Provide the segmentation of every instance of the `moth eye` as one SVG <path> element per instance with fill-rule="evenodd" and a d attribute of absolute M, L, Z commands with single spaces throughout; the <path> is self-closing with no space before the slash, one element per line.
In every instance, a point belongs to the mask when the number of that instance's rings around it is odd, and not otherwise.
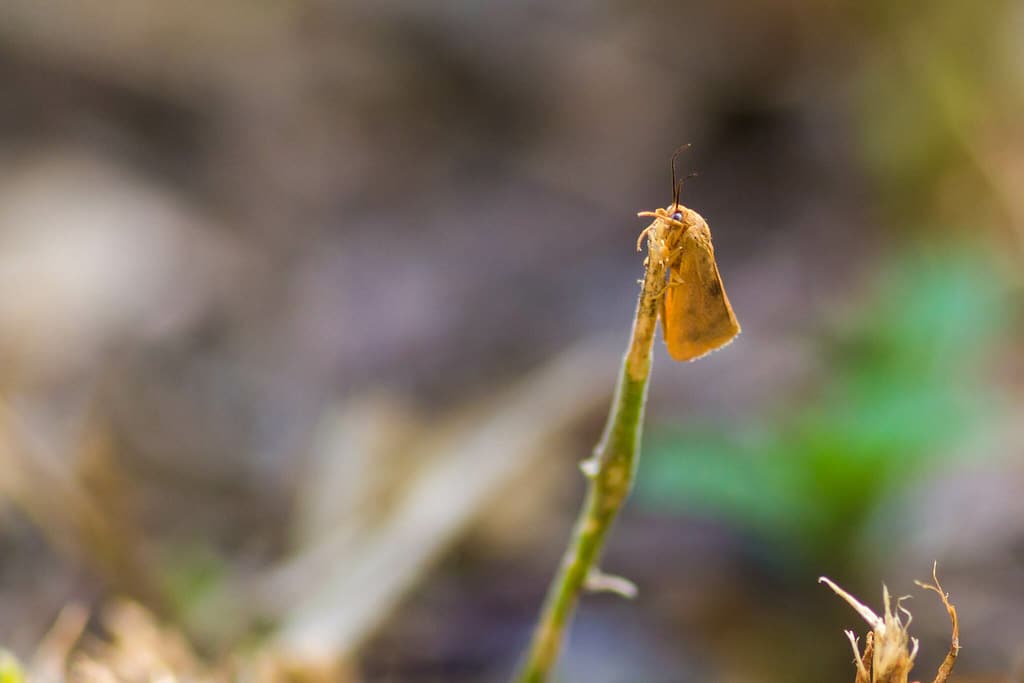
<path fill-rule="evenodd" d="M 676 212 L 672 214 L 671 218 L 677 221 L 681 221 L 683 216 L 682 216 L 681 212 Z"/>

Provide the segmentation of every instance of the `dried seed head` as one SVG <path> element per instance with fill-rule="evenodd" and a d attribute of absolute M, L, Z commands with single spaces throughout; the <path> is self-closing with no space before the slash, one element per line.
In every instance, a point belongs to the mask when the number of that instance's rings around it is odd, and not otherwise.
<path fill-rule="evenodd" d="M 864 651 L 870 658 L 870 662 L 860 662 L 861 657 L 858 652 L 858 681 L 862 680 L 863 672 L 870 664 L 871 683 L 907 683 L 909 674 L 918 650 L 918 640 L 908 636 L 907 627 L 910 622 L 910 613 L 899 604 L 904 598 L 897 599 L 895 611 L 888 590 L 883 584 L 883 598 L 884 612 L 881 617 L 826 577 L 822 577 L 818 580 L 827 585 L 857 611 L 868 623 L 871 629 L 872 652 Z M 907 624 L 903 623 L 899 615 L 901 611 L 908 616 Z"/>
<path fill-rule="evenodd" d="M 883 585 L 883 597 L 884 613 L 881 617 L 826 577 L 820 577 L 818 581 L 826 584 L 857 611 L 868 623 L 871 629 L 866 635 L 863 653 L 859 651 L 856 637 L 853 631 L 845 631 L 853 649 L 857 670 L 855 683 L 906 683 L 918 650 L 918 640 L 909 636 L 907 630 L 912 620 L 912 614 L 901 604 L 908 596 L 897 599 L 894 611 L 888 589 Z M 938 582 L 937 568 L 933 566 L 933 584 L 914 583 L 939 595 L 950 618 L 952 626 L 951 647 L 936 676 L 933 683 L 946 683 L 952 670 L 960 650 L 958 617 L 956 611 Z M 899 612 L 906 614 L 906 625 L 901 621 Z"/>

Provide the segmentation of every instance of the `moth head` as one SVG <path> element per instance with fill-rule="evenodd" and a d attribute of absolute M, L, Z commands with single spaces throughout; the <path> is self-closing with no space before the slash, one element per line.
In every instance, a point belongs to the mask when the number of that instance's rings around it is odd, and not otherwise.
<path fill-rule="evenodd" d="M 682 205 L 677 203 L 673 203 L 664 209 L 659 209 L 657 213 L 662 218 L 674 226 L 681 228 L 685 228 L 692 223 L 692 217 L 693 211 Z"/>

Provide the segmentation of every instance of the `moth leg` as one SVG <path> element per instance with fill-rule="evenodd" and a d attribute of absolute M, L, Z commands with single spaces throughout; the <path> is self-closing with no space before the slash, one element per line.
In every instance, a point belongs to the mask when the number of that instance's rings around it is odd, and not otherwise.
<path fill-rule="evenodd" d="M 642 250 L 642 244 L 645 237 L 650 233 L 656 229 L 657 223 L 653 222 L 640 233 L 638 237 L 636 246 L 638 252 Z"/>
<path fill-rule="evenodd" d="M 668 265 L 669 268 L 670 280 L 674 272 L 671 267 L 671 264 L 676 261 L 676 257 L 684 251 L 685 247 L 680 246 L 669 250 L 666 254 L 661 257 L 661 262 Z"/>
<path fill-rule="evenodd" d="M 679 286 L 687 283 L 675 272 L 670 269 L 668 278 L 654 295 L 655 298 L 659 298 L 665 294 L 671 287 Z"/>
<path fill-rule="evenodd" d="M 653 298 L 658 299 L 662 297 L 668 289 L 670 285 L 670 283 L 666 281 L 653 295 Z"/>
<path fill-rule="evenodd" d="M 682 223 L 672 218 L 666 210 L 660 207 L 654 211 L 642 211 L 637 214 L 638 217 L 650 217 L 664 221 L 674 227 L 685 230 L 686 226 Z M 656 230 L 658 224 L 656 220 L 641 232 L 637 239 L 637 251 L 641 251 L 644 237 L 649 233 Z"/>
<path fill-rule="evenodd" d="M 661 219 L 675 227 L 685 229 L 687 225 L 675 219 L 663 208 L 658 208 L 655 212 L 647 211 L 637 212 L 637 217 L 652 217 Z"/>
<path fill-rule="evenodd" d="M 674 262 L 679 254 L 681 254 L 685 251 L 687 247 L 683 246 L 678 246 L 674 248 L 669 250 L 665 258 L 670 263 Z"/>
<path fill-rule="evenodd" d="M 684 229 L 686 228 L 682 223 L 672 218 L 664 208 L 658 208 L 655 212 L 647 211 L 638 212 L 638 217 L 650 217 L 663 220 L 671 226 Z M 637 239 L 637 251 L 641 251 L 644 237 L 650 233 L 656 231 L 658 224 L 657 219 L 641 232 Z"/>

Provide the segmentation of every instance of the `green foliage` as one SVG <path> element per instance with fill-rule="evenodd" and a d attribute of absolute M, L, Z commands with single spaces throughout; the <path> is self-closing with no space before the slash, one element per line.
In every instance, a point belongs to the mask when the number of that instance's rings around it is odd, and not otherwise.
<path fill-rule="evenodd" d="M 765 425 L 732 425 L 720 429 L 698 428 L 675 429 L 655 436 L 638 484 L 638 500 L 651 507 L 711 514 L 758 533 L 799 559 L 842 556 L 877 505 L 940 459 L 949 456 L 984 425 L 994 399 L 977 381 L 977 366 L 998 333 L 1003 316 L 998 283 L 979 256 L 960 253 L 948 253 L 939 257 L 909 259 L 883 277 L 875 299 L 842 333 L 824 344 L 829 370 L 812 401 L 788 407 L 778 421 Z"/>
<path fill-rule="evenodd" d="M 165 550 L 164 558 L 160 565 L 162 569 L 162 586 L 164 593 L 180 615 L 187 615 L 200 608 L 203 603 L 224 587 L 228 570 L 222 558 L 211 548 L 199 542 L 173 544 Z"/>
<path fill-rule="evenodd" d="M 11 654 L 4 650 L 0 650 L 0 683 L 25 683 L 25 677 L 22 669 L 17 659 Z"/>

